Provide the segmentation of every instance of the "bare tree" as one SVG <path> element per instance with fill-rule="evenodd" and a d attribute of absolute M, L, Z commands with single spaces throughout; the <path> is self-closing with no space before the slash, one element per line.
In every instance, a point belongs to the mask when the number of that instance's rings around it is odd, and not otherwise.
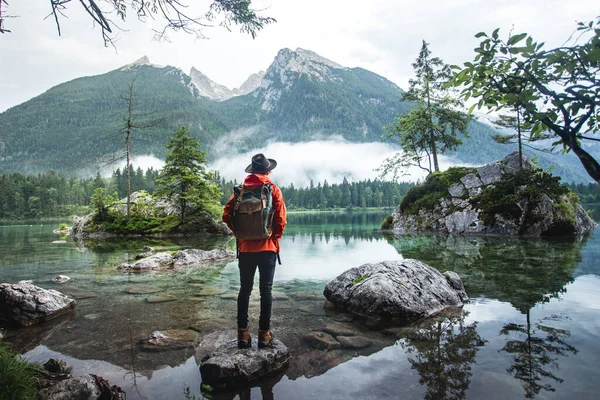
<path fill-rule="evenodd" d="M 7 18 L 12 18 L 12 16 L 6 14 L 5 11 L 8 6 L 8 1 L 6 0 L 0 0 L 0 33 L 8 33 L 12 31 L 6 29 L 4 26 L 4 20 Z M 4 6 L 4 10 L 3 12 L 3 8 Z"/>
<path fill-rule="evenodd" d="M 157 126 L 163 122 L 163 118 L 148 118 L 156 113 L 153 112 L 140 114 L 134 113 L 134 86 L 136 78 L 135 77 L 127 87 L 127 91 L 123 98 L 127 105 L 127 117 L 123 126 L 116 135 L 110 136 L 113 138 L 118 137 L 120 138 L 124 136 L 125 140 L 125 150 L 121 153 L 113 153 L 112 155 L 104 165 L 106 166 L 122 160 L 126 160 L 126 185 L 127 197 L 126 202 L 127 214 L 127 218 L 130 219 L 131 213 L 131 177 L 132 137 L 135 130 L 142 130 Z"/>
<path fill-rule="evenodd" d="M 190 5 L 195 3 L 189 0 L 50 0 L 50 12 L 48 16 L 54 18 L 59 36 L 61 35 L 61 21 L 67 17 L 66 12 L 72 2 L 79 2 L 89 17 L 93 25 L 100 27 L 101 35 L 105 45 L 114 45 L 117 36 L 116 32 L 124 30 L 117 25 L 118 20 L 125 23 L 129 15 L 135 15 L 140 21 L 145 22 L 149 19 L 164 21 L 163 29 L 155 30 L 155 39 L 165 39 L 169 31 L 182 31 L 186 33 L 195 35 L 200 38 L 205 38 L 203 32 L 205 28 L 219 26 L 230 30 L 233 25 L 239 26 L 241 32 L 248 33 L 254 38 L 259 31 L 269 24 L 276 22 L 275 18 L 259 16 L 256 9 L 251 8 L 252 0 L 214 0 L 207 11 L 198 15 L 190 9 Z M 3 27 L 3 20 L 0 12 L 0 33 L 10 32 Z M 0 0 L 0 7 L 3 3 L 6 9 L 8 5 L 7 0 Z"/>

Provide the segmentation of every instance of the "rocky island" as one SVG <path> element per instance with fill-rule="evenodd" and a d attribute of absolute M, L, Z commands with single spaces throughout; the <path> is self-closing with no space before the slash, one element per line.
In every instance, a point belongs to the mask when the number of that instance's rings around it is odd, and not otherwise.
<path fill-rule="evenodd" d="M 453 167 L 445 171 L 430 174 L 423 184 L 411 188 L 395 211 L 384 223 L 382 228 L 396 233 L 433 232 L 456 234 L 492 234 L 538 236 L 566 236 L 583 235 L 592 231 L 597 225 L 581 206 L 576 195 L 559 182 L 559 178 L 536 167 L 529 159 L 525 158 L 520 162 L 517 152 L 508 155 L 502 160 L 479 167 Z"/>

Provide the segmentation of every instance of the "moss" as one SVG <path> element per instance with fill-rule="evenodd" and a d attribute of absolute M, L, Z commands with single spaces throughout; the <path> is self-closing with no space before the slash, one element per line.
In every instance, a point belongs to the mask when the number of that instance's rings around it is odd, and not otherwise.
<path fill-rule="evenodd" d="M 352 280 L 352 286 L 354 286 L 360 283 L 368 278 L 368 276 L 364 275 L 360 275 L 356 277 Z"/>
<path fill-rule="evenodd" d="M 393 216 L 390 214 L 384 219 L 381 225 L 381 229 L 384 230 L 388 230 L 393 228 Z"/>
<path fill-rule="evenodd" d="M 504 174 L 501 180 L 492 185 L 485 187 L 480 194 L 470 200 L 471 204 L 482 211 L 480 217 L 486 226 L 495 224 L 495 215 L 500 215 L 505 218 L 513 221 L 521 217 L 522 211 L 518 203 L 524 200 L 527 204 L 527 211 L 522 225 L 540 222 L 544 215 L 535 214 L 535 210 L 541 202 L 542 195 L 545 194 L 558 204 L 562 195 L 567 195 L 570 191 L 567 186 L 560 184 L 560 178 L 556 177 L 545 171 L 536 172 L 527 169 L 511 174 Z M 572 214 L 572 212 L 567 212 L 565 216 Z"/>
<path fill-rule="evenodd" d="M 441 172 L 435 172 L 429 175 L 423 184 L 412 187 L 404 197 L 400 205 L 401 212 L 405 215 L 416 215 L 421 209 L 431 210 L 438 204 L 440 200 L 448 195 L 448 189 L 452 184 L 460 183 L 460 179 L 470 173 L 476 173 L 476 168 L 458 167 L 450 167 L 447 171 Z"/>

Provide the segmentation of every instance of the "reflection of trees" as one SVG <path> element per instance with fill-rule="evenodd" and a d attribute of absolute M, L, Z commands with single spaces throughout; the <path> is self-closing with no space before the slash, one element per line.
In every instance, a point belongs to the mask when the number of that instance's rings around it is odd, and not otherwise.
<path fill-rule="evenodd" d="M 543 324 L 542 321 L 531 324 L 530 311 L 526 312 L 526 325 L 511 323 L 505 324 L 500 333 L 509 337 L 502 350 L 514 356 L 514 363 L 507 371 L 523 382 L 523 387 L 527 398 L 533 398 L 542 390 L 555 392 L 555 389 L 548 383 L 542 383 L 543 379 L 552 380 L 559 383 L 564 381 L 551 371 L 558 369 L 557 356 L 565 356 L 569 354 L 577 354 L 577 349 L 565 342 L 570 336 L 570 331 L 551 327 Z"/>
<path fill-rule="evenodd" d="M 388 241 L 406 258 L 415 258 L 443 271 L 452 270 L 460 275 L 470 296 L 482 295 L 508 302 L 524 313 L 539 302 L 545 302 L 563 292 L 564 286 L 573 280 L 573 271 L 581 261 L 581 249 L 586 242 L 561 242 L 538 239 L 531 239 L 500 237 L 440 235 L 408 235 L 404 236 L 387 236 Z"/>
<path fill-rule="evenodd" d="M 418 330 L 411 332 L 410 337 L 399 342 L 408 352 L 416 355 L 408 359 L 414 369 L 420 374 L 420 383 L 427 386 L 426 399 L 464 399 L 469 385 L 472 374 L 470 365 L 474 363 L 477 351 L 486 343 L 477 332 L 477 322 L 465 326 L 464 319 L 468 312 L 461 310 L 459 314 L 443 318 L 439 317 L 423 323 Z"/>
<path fill-rule="evenodd" d="M 336 238 L 343 238 L 346 243 L 355 238 L 372 240 L 381 238 L 380 227 L 383 220 L 389 212 L 384 211 L 364 212 L 347 212 L 322 212 L 300 213 L 292 213 L 288 214 L 288 224 L 286 230 L 286 236 L 292 238 L 297 235 L 306 235 L 310 234 L 313 241 L 317 240 L 322 240 L 329 241 L 330 237 Z"/>

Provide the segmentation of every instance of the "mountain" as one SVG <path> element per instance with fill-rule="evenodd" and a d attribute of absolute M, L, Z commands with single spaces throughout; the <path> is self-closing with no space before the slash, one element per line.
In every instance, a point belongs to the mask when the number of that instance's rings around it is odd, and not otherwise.
<path fill-rule="evenodd" d="M 412 104 L 399 102 L 403 90 L 386 78 L 364 69 L 344 67 L 311 51 L 302 49 L 281 49 L 266 71 L 251 75 L 239 88 L 231 90 L 213 81 L 194 67 L 188 75 L 178 68 L 153 65 L 147 57 L 101 75 L 80 78 L 61 84 L 34 98 L 0 114 L 0 171 L 39 172 L 51 169 L 67 173 L 90 174 L 123 153 L 128 89 L 132 85 L 134 121 L 149 128 L 133 130 L 132 147 L 135 154 L 151 154 L 164 159 L 167 139 L 178 127 L 185 125 L 202 144 L 211 159 L 213 145 L 225 143 L 233 152 L 264 146 L 266 141 L 296 142 L 340 137 L 353 142 L 371 142 L 383 140 L 384 126 L 391 123 L 397 114 L 407 112 Z M 511 149 L 491 140 L 492 127 L 474 121 L 469 128 L 470 136 L 456 153 L 450 155 L 460 162 L 476 165 L 503 158 Z M 569 180 L 587 181 L 577 160 L 540 155 L 540 165 L 557 164 L 555 171 Z M 243 132 L 239 135 L 228 135 L 229 132 Z"/>

